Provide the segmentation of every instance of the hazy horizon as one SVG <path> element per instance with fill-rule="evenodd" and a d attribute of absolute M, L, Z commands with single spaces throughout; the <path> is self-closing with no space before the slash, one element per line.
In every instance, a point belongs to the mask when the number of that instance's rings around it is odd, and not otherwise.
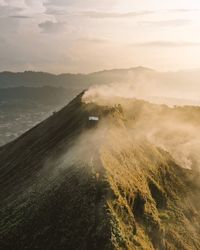
<path fill-rule="evenodd" d="M 138 69 L 140 68 L 154 71 L 160 73 L 166 73 L 170 72 L 170 73 L 189 72 L 200 71 L 200 66 L 196 68 L 192 67 L 193 68 L 183 68 L 171 70 L 159 70 L 159 69 L 148 66 L 142 65 L 138 65 L 134 66 L 121 67 L 113 68 L 115 67 L 105 68 L 100 68 L 94 71 L 87 71 L 89 72 L 79 71 L 75 72 L 71 71 L 59 71 L 61 72 L 47 71 L 26 69 L 22 69 L 18 71 L 16 70 L 4 69 L 6 70 L 0 70 L 0 73 L 22 73 L 29 72 L 40 73 L 44 73 L 56 75 L 67 74 L 81 74 L 85 75 L 90 74 L 107 71 L 118 70 L 131 70 Z"/>

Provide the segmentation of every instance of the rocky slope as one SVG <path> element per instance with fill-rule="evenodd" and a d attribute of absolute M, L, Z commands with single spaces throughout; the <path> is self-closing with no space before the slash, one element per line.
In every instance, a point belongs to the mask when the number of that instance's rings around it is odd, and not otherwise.
<path fill-rule="evenodd" d="M 141 114 L 145 115 L 145 124 L 152 125 L 164 110 L 176 117 L 176 111 L 168 108 L 133 100 L 130 105 L 99 105 L 90 103 L 86 104 L 82 102 L 82 93 L 64 108 L 47 119 L 14 141 L 0 148 L 0 249 L 74 249 L 89 250 L 100 249 L 200 249 L 200 192 L 198 171 L 185 169 L 178 165 L 169 153 L 157 146 L 144 135 L 138 137 L 133 131 L 137 131 L 141 123 L 137 122 Z M 87 120 L 90 115 L 101 118 L 98 122 Z M 198 117 L 199 110 L 193 116 Z M 145 125 L 142 130 L 145 131 Z"/>

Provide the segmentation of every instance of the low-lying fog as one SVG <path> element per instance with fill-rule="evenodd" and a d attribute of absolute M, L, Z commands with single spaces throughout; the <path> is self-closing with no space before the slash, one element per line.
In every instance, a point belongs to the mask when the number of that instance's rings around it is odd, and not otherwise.
<path fill-rule="evenodd" d="M 143 79 L 140 79 L 141 81 L 121 83 L 91 87 L 83 96 L 83 101 L 87 103 L 95 103 L 99 105 L 108 105 L 121 104 L 127 119 L 132 116 L 136 117 L 129 122 L 129 136 L 131 136 L 133 140 L 144 137 L 153 144 L 162 148 L 169 152 L 182 167 L 187 168 L 200 169 L 200 108 L 194 106 L 188 107 L 172 107 L 172 102 L 170 106 L 162 105 L 156 105 L 149 103 L 141 103 L 139 110 L 134 110 L 138 108 L 134 104 L 135 99 L 143 100 L 147 100 L 153 103 L 161 103 L 170 104 L 165 100 L 181 100 L 182 104 L 184 104 L 182 97 L 190 104 L 200 103 L 198 98 L 199 92 L 194 93 L 194 90 L 187 92 L 186 89 L 178 91 L 172 85 L 158 88 L 159 82 L 148 82 Z M 123 101 L 124 97 L 127 101 Z M 179 103 L 173 103 L 177 105 Z"/>

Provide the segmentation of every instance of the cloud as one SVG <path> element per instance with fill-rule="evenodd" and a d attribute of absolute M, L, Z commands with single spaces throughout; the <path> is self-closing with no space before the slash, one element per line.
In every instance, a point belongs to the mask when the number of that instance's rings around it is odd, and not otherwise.
<path fill-rule="evenodd" d="M 104 44 L 109 43 L 109 40 L 102 38 L 81 38 L 76 40 L 79 42 L 87 43 L 100 44 Z"/>
<path fill-rule="evenodd" d="M 27 19 L 31 18 L 31 16 L 19 15 L 12 15 L 14 16 L 9 16 L 10 18 L 23 19 Z"/>
<path fill-rule="evenodd" d="M 49 0 L 44 4 L 48 5 L 63 6 L 68 6 L 74 4 L 79 4 L 80 2 L 80 0 Z"/>
<path fill-rule="evenodd" d="M 28 19 L 30 15 L 31 18 L 30 14 L 25 12 L 25 6 L 19 5 L 12 5 L 11 3 L 9 6 L 7 1 L 5 1 L 5 5 L 0 5 L 0 28 L 2 35 L 6 36 L 6 35 L 10 34 L 14 35 L 18 34 L 19 29 L 21 21 L 19 20 Z"/>
<path fill-rule="evenodd" d="M 38 25 L 39 27 L 40 28 L 41 28 L 44 33 L 55 33 L 63 31 L 65 27 L 66 23 L 64 22 L 55 22 L 48 20 L 44 22 L 43 22 Z"/>
<path fill-rule="evenodd" d="M 7 41 L 4 37 L 0 36 L 0 47 L 7 44 Z"/>
<path fill-rule="evenodd" d="M 186 9 L 181 8 L 177 9 L 168 9 L 165 11 L 172 12 L 183 12 L 181 13 L 193 12 L 200 11 L 200 9 Z"/>
<path fill-rule="evenodd" d="M 124 12 L 109 12 L 91 11 L 85 11 L 81 13 L 83 15 L 92 18 L 104 19 L 105 18 L 129 18 L 133 17 L 142 16 L 153 14 L 163 13 L 168 12 L 179 12 L 183 13 L 190 12 L 200 11 L 200 9 L 161 9 L 159 10 L 146 10 L 140 11 Z"/>
<path fill-rule="evenodd" d="M 43 2 L 44 1 L 38 0 L 32 1 L 34 0 L 15 1 L 5 0 L 4 4 L 0 2 L 0 17 L 3 18 L 1 17 L 8 18 L 6 17 L 23 18 L 29 18 L 29 16 L 32 16 L 36 14 L 40 14 L 42 16 L 46 9 Z"/>
<path fill-rule="evenodd" d="M 53 0 L 49 0 L 44 2 L 44 6 L 46 7 L 48 13 L 50 11 L 52 15 L 54 14 L 53 12 L 55 11 L 55 15 L 60 12 L 61 13 L 66 12 L 70 12 L 72 15 L 73 13 L 72 12 L 78 13 L 79 12 L 91 10 L 106 11 L 111 11 L 114 6 L 116 5 L 119 0 L 100 0 L 102 1 L 96 0 Z"/>
<path fill-rule="evenodd" d="M 9 18 L 0 18 L 0 26 L 1 34 L 5 37 L 6 37 L 11 34 L 14 36 L 17 36 L 19 27 L 19 19 Z"/>
<path fill-rule="evenodd" d="M 195 42 L 179 41 L 150 41 L 152 42 L 136 43 L 132 44 L 133 46 L 150 47 L 189 47 L 200 46 L 200 42 Z"/>
<path fill-rule="evenodd" d="M 153 26 L 157 27 L 170 26 L 182 26 L 187 25 L 191 23 L 191 20 L 185 19 L 171 19 L 173 20 L 169 20 L 153 21 L 142 21 L 138 22 L 138 24 L 146 26 Z"/>
<path fill-rule="evenodd" d="M 103 19 L 108 18 L 128 18 L 132 17 L 143 16 L 156 13 L 154 12 L 156 11 L 152 11 L 144 10 L 146 11 L 130 12 L 121 13 L 117 12 L 105 12 L 91 11 L 87 11 L 81 12 L 82 15 L 91 18 Z"/>
<path fill-rule="evenodd" d="M 102 1 L 96 0 L 84 0 L 86 1 L 80 0 L 49 0 L 45 2 L 46 7 L 47 6 L 49 5 L 54 6 L 71 6 L 90 7 L 103 6 L 107 7 L 109 6 L 113 6 L 116 2 L 116 0 L 100 0 Z"/>
<path fill-rule="evenodd" d="M 2 5 L 4 6 L 0 6 L 0 17 L 3 18 L 10 17 L 8 16 L 15 15 L 19 15 L 20 13 L 23 9 L 18 7 L 14 7 L 6 5 Z"/>

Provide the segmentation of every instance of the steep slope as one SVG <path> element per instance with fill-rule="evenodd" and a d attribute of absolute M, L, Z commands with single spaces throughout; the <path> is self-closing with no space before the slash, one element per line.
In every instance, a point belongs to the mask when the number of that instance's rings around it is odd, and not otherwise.
<path fill-rule="evenodd" d="M 119 105 L 99 106 L 95 104 L 86 104 L 82 102 L 82 93 L 64 108 L 14 141 L 0 148 L 0 245 L 1 249 L 121 249 L 200 249 L 200 225 L 199 180 L 198 173 L 179 167 L 169 153 L 151 143 L 145 137 L 135 138 L 130 134 L 130 120 L 136 123 L 137 114 L 142 106 L 142 102 L 134 101 L 131 108 L 135 109 L 133 117 L 129 114 L 127 110 Z M 88 116 L 96 116 L 100 118 L 99 122 L 88 121 Z"/>
<path fill-rule="evenodd" d="M 96 185 L 95 176 L 91 166 L 88 166 L 88 162 L 83 161 L 76 164 L 74 162 L 62 160 L 62 155 L 69 151 L 78 138 L 81 132 L 86 132 L 91 126 L 88 122 L 88 117 L 90 114 L 105 115 L 111 111 L 107 108 L 103 109 L 98 109 L 93 104 L 86 108 L 81 102 L 81 94 L 66 107 L 13 142 L 5 146 L 0 148 L 0 163 L 1 167 L 0 174 L 1 223 L 0 244 L 1 248 L 6 249 L 23 249 L 28 248 L 34 249 L 38 248 L 43 249 L 61 249 L 65 247 L 72 249 L 88 248 L 86 244 L 93 244 L 89 234 L 92 229 L 91 226 L 95 223 L 95 215 Z M 102 228 L 99 240 L 103 244 L 109 244 L 109 240 L 103 240 L 104 229 Z M 105 237 L 110 237 L 106 233 Z"/>

